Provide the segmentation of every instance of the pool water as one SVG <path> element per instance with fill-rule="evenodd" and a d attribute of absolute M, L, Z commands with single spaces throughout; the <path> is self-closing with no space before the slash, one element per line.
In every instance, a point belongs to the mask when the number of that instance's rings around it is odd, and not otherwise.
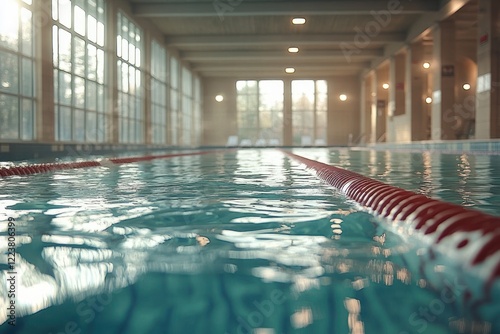
<path fill-rule="evenodd" d="M 0 179 L 1 251 L 7 253 L 7 225 L 9 217 L 16 222 L 16 324 L 9 326 L 7 313 L 0 312 L 0 333 L 250 333 L 267 334 L 290 333 L 492 333 L 500 331 L 498 300 L 494 299 L 474 309 L 463 302 L 465 287 L 453 265 L 430 261 L 424 270 L 419 270 L 426 247 L 406 236 L 394 233 L 387 223 L 369 214 L 280 151 L 271 149 L 246 149 L 195 156 L 187 156 L 114 166 L 61 171 L 30 176 Z M 351 170 L 399 187 L 500 216 L 500 156 L 446 155 L 435 153 L 403 153 L 339 149 L 295 149 L 294 153 Z M 0 285 L 0 308 L 9 308 L 8 283 Z M 3 283 L 9 278 L 7 259 L 5 255 L 0 261 Z M 440 285 L 435 283 L 443 272 Z M 484 283 L 478 281 L 476 290 Z"/>

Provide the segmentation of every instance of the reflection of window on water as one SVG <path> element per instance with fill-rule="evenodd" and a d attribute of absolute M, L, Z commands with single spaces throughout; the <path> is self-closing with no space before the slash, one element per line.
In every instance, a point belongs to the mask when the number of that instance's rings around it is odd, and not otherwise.
<path fill-rule="evenodd" d="M 282 143 L 284 86 L 283 81 L 279 80 L 266 80 L 256 81 L 251 80 L 247 81 L 237 81 L 237 91 L 238 133 L 240 139 L 249 139 L 254 143 L 258 141 L 268 141 L 272 140 Z"/>
<path fill-rule="evenodd" d="M 0 14 L 0 139 L 18 139 L 27 140 L 34 139 L 35 113 L 34 72 L 35 68 L 33 56 L 33 17 L 31 9 L 32 0 L 2 0 Z"/>
<path fill-rule="evenodd" d="M 293 145 L 301 145 L 326 144 L 327 114 L 327 82 L 324 80 L 294 80 L 292 83 L 292 113 L 293 135 Z"/>

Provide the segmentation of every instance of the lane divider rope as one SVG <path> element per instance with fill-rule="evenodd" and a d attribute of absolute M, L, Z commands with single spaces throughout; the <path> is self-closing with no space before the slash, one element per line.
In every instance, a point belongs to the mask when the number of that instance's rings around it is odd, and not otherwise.
<path fill-rule="evenodd" d="M 405 227 L 412 233 L 446 249 L 449 255 L 460 259 L 462 265 L 467 269 L 474 269 L 474 273 L 485 279 L 484 292 L 488 295 L 496 279 L 500 277 L 500 217 L 490 215 L 480 211 L 465 208 L 455 204 L 445 202 L 383 183 L 364 176 L 360 174 L 313 160 L 282 150 L 284 154 L 303 164 L 308 168 L 314 170 L 319 177 L 338 190 L 348 198 L 363 206 L 373 213 L 391 221 L 399 227 Z"/>
<path fill-rule="evenodd" d="M 61 170 L 106 166 L 138 162 L 177 157 L 197 155 L 201 155 L 220 152 L 222 151 L 226 152 L 230 150 L 213 150 L 209 151 L 201 151 L 185 153 L 177 153 L 158 155 L 152 155 L 117 158 L 105 158 L 100 160 L 90 161 L 85 161 L 62 163 L 50 163 L 34 164 L 22 166 L 4 167 L 0 167 L 0 178 L 12 176 L 23 176 Z"/>

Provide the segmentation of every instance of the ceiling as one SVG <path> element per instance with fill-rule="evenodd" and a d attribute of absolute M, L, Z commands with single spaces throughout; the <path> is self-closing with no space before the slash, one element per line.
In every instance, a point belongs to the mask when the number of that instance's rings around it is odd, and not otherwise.
<path fill-rule="evenodd" d="M 191 68 L 204 77 L 237 77 L 242 78 L 265 77 L 283 77 L 285 67 L 295 67 L 294 77 L 321 77 L 337 75 L 359 75 L 376 66 L 389 56 L 412 41 L 429 36 L 429 30 L 435 23 L 452 17 L 457 19 L 457 38 L 475 38 L 473 28 L 477 23 L 477 0 L 321 0 L 317 1 L 241 0 L 129 0 L 135 16 L 145 18 L 155 24 L 164 35 L 167 45 L 178 50 L 182 59 L 190 64 Z M 305 25 L 293 25 L 290 20 L 294 17 L 302 17 L 306 19 Z M 294 54 L 287 52 L 289 47 L 299 47 L 299 52 Z M 374 15 L 382 12 L 389 15 Z"/>

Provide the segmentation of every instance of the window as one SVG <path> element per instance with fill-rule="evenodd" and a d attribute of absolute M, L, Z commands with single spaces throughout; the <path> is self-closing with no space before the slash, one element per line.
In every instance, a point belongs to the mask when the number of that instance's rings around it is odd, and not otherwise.
<path fill-rule="evenodd" d="M 141 59 L 143 51 L 142 31 L 126 17 L 118 12 L 118 19 L 117 52 L 118 60 L 117 64 L 118 82 L 118 105 L 119 113 L 118 117 L 119 127 L 119 142 L 124 143 L 133 143 L 140 144 L 144 143 L 144 119 L 142 85 Z"/>
<path fill-rule="evenodd" d="M 35 77 L 34 46 L 33 15 L 31 6 L 32 1 L 3 0 L 0 12 L 0 139 L 31 140 L 35 138 L 35 112 L 36 108 L 35 99 Z"/>
<path fill-rule="evenodd" d="M 270 140 L 274 141 L 282 142 L 283 132 L 283 111 L 284 89 L 283 81 L 279 80 L 271 80 L 251 81 L 237 81 L 237 88 L 238 135 L 242 139 L 248 139 L 255 143 L 263 140 L 268 143 Z"/>
<path fill-rule="evenodd" d="M 55 138 L 59 141 L 92 142 L 105 142 L 107 138 L 107 127 L 109 120 L 109 116 L 105 106 L 105 15 L 104 0 L 52 0 L 53 34 L 54 90 L 55 114 Z"/>
<path fill-rule="evenodd" d="M 166 144 L 167 136 L 166 128 L 167 124 L 167 100 L 166 96 L 167 92 L 167 55 L 165 49 L 153 39 L 151 49 L 151 123 L 152 143 L 157 144 Z"/>
<path fill-rule="evenodd" d="M 293 145 L 302 145 L 325 144 L 327 132 L 327 82 L 324 80 L 294 80 L 292 83 L 292 113 L 293 135 Z"/>
<path fill-rule="evenodd" d="M 171 117 L 170 121 L 171 145 L 179 145 L 179 117 L 180 119 L 179 110 L 179 94 L 178 90 L 179 86 L 179 64 L 176 58 L 172 57 L 170 60 L 170 84 L 171 88 L 170 95 L 170 113 Z"/>
<path fill-rule="evenodd" d="M 186 68 L 182 66 L 182 146 L 191 146 L 192 136 L 193 107 L 192 94 L 192 76 L 190 71 Z"/>

